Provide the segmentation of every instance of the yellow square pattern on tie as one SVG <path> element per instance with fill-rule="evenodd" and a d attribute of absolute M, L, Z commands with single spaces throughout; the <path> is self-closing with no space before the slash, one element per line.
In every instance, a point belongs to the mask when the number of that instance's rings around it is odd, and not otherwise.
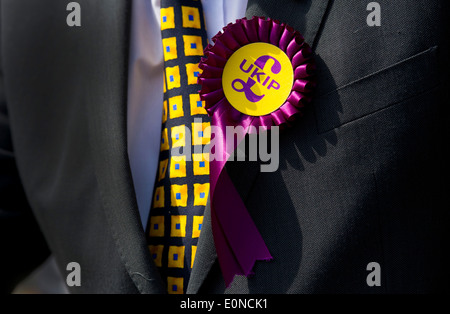
<path fill-rule="evenodd" d="M 176 59 L 178 58 L 177 51 L 177 46 L 176 37 L 171 37 L 169 38 L 163 38 L 162 41 L 163 46 L 164 60 L 166 61 Z"/>
<path fill-rule="evenodd" d="M 191 94 L 189 95 L 190 103 L 190 107 L 191 115 L 206 114 L 207 114 L 207 112 L 204 107 L 205 106 L 205 102 L 200 100 L 200 98 L 199 94 Z"/>
<path fill-rule="evenodd" d="M 193 268 L 195 257 L 197 249 L 197 246 L 191 246 L 191 268 Z"/>
<path fill-rule="evenodd" d="M 171 178 L 175 178 L 186 177 L 186 156 L 173 156 L 171 157 L 170 166 L 169 177 Z"/>
<path fill-rule="evenodd" d="M 194 216 L 193 219 L 193 223 L 192 238 L 198 238 L 200 235 L 202 227 L 203 221 L 203 216 Z"/>
<path fill-rule="evenodd" d="M 206 154 L 193 154 L 193 169 L 194 175 L 209 175 L 209 156 Z"/>
<path fill-rule="evenodd" d="M 204 30 L 205 25 L 200 0 L 189 1 L 183 0 L 177 3 L 163 4 L 160 12 L 163 55 L 164 59 L 163 84 L 164 98 L 163 102 L 161 142 L 157 177 L 147 231 L 151 256 L 166 281 L 168 294 L 183 294 L 188 283 L 190 267 L 193 267 L 197 249 L 197 242 L 202 230 L 203 220 L 203 210 L 208 201 L 210 186 L 208 182 L 209 168 L 209 155 L 196 150 L 210 142 L 211 138 L 211 130 L 209 121 L 205 107 L 205 102 L 201 100 L 198 91 L 198 77 L 204 72 L 198 67 L 207 39 Z M 177 149 L 183 151 L 183 155 L 176 153 Z"/>
<path fill-rule="evenodd" d="M 172 127 L 171 130 L 172 148 L 179 147 L 184 147 L 186 143 L 185 138 L 186 131 L 185 126 L 186 125 L 179 125 L 181 126 Z"/>
<path fill-rule="evenodd" d="M 163 110 L 162 123 L 165 123 L 167 121 L 168 115 L 167 100 L 164 100 L 163 103 Z M 165 80 L 164 82 L 164 87 L 165 85 Z"/>
<path fill-rule="evenodd" d="M 181 95 L 180 95 L 178 96 L 177 96 L 169 98 L 169 105 L 170 119 L 172 119 L 182 117 L 184 116 L 183 104 L 183 100 Z"/>
<path fill-rule="evenodd" d="M 209 197 L 210 184 L 208 183 L 204 183 L 206 184 L 194 184 L 194 206 L 205 206 L 207 205 L 208 195 Z"/>
<path fill-rule="evenodd" d="M 166 159 L 161 161 L 160 160 L 159 166 L 159 170 L 158 181 L 163 180 L 166 175 L 168 163 L 168 159 Z"/>
<path fill-rule="evenodd" d="M 163 87 L 163 92 L 166 93 L 167 92 L 166 81 L 164 71 L 163 74 L 163 84 L 164 82 Z"/>
<path fill-rule="evenodd" d="M 164 206 L 164 196 L 165 198 L 164 191 L 164 186 L 159 186 L 161 187 L 157 187 L 155 191 L 153 203 L 153 208 L 163 208 Z"/>
<path fill-rule="evenodd" d="M 198 67 L 198 63 L 189 63 L 187 64 L 186 65 L 186 71 L 188 79 L 188 85 L 192 85 L 197 84 L 198 80 L 198 76 L 202 73 L 202 70 Z"/>
<path fill-rule="evenodd" d="M 186 184 L 184 185 L 171 185 L 171 206 L 174 207 L 186 207 L 187 205 L 188 193 L 187 194 L 188 188 Z"/>
<path fill-rule="evenodd" d="M 150 229 L 149 234 L 150 232 L 150 237 L 163 237 L 164 235 L 164 216 L 152 216 L 150 220 Z"/>
<path fill-rule="evenodd" d="M 209 144 L 211 136 L 211 129 L 210 124 L 209 122 L 203 123 L 194 123 L 196 122 L 192 123 L 192 145 L 204 145 Z"/>
<path fill-rule="evenodd" d="M 179 66 L 175 66 L 173 67 L 167 67 L 166 70 L 167 87 L 168 89 L 169 90 L 180 87 L 180 75 Z"/>
<path fill-rule="evenodd" d="M 158 267 L 162 267 L 162 257 L 164 246 L 162 245 L 150 245 L 149 248 L 152 258 L 154 261 L 156 266 Z"/>
<path fill-rule="evenodd" d="M 168 291 L 169 294 L 183 294 L 183 290 L 184 288 L 183 286 L 184 280 L 181 276 L 181 278 L 173 277 L 167 277 Z"/>
<path fill-rule="evenodd" d="M 200 29 L 201 27 L 200 16 L 198 8 L 190 7 L 186 6 L 182 6 L 182 15 L 183 27 L 186 28 L 193 28 Z"/>
<path fill-rule="evenodd" d="M 202 40 L 201 36 L 185 35 L 183 35 L 184 47 L 185 55 L 188 56 L 203 56 L 203 47 Z"/>
<path fill-rule="evenodd" d="M 184 268 L 184 264 L 185 248 L 184 246 L 171 246 L 169 247 L 168 258 L 168 267 L 175 268 Z"/>
<path fill-rule="evenodd" d="M 174 9 L 173 7 L 170 7 L 166 8 L 161 8 L 160 12 L 161 18 L 161 30 L 170 29 L 175 28 L 174 13 Z"/>
<path fill-rule="evenodd" d="M 187 216 L 183 215 L 175 215 L 171 216 L 171 229 L 170 236 L 173 237 L 185 237 L 186 235 L 186 228 Z"/>
<path fill-rule="evenodd" d="M 168 131 L 165 127 L 161 134 L 161 145 L 160 150 L 162 151 L 169 150 L 170 146 L 169 145 L 168 135 Z"/>

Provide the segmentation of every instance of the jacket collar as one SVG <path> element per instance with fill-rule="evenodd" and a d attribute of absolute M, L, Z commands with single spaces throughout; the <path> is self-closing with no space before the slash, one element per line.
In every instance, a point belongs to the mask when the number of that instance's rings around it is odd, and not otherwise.
<path fill-rule="evenodd" d="M 127 150 L 126 113 L 129 39 L 130 11 L 130 2 L 125 0 L 109 0 L 107 4 L 102 1 L 94 1 L 86 0 L 80 3 L 83 10 L 82 27 L 89 29 L 89 34 L 82 39 L 84 49 L 89 50 L 87 66 L 85 70 L 88 89 L 86 103 L 89 116 L 90 145 L 93 152 L 96 175 L 107 220 L 121 258 L 131 278 L 141 293 L 164 293 L 163 285 L 157 270 L 152 262 L 140 220 L 129 163 Z"/>

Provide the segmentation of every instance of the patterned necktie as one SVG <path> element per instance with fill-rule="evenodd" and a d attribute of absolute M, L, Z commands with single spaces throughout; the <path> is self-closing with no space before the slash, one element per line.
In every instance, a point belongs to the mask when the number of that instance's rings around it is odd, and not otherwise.
<path fill-rule="evenodd" d="M 204 209 L 209 195 L 209 163 L 206 155 L 202 154 L 205 145 L 209 144 L 210 138 L 205 129 L 210 126 L 209 118 L 198 93 L 200 88 L 197 84 L 197 77 L 202 71 L 197 67 L 207 43 L 204 19 L 200 1 L 190 0 L 161 0 L 161 26 L 164 57 L 164 97 L 161 145 L 159 161 L 159 168 L 147 230 L 149 248 L 153 259 L 167 285 L 168 293 L 173 294 L 185 293 L 194 260 L 203 220 Z"/>

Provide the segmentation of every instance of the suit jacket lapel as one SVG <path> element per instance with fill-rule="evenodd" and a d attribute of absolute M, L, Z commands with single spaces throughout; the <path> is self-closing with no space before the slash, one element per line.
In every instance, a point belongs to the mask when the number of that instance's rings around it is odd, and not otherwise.
<path fill-rule="evenodd" d="M 254 16 L 264 16 L 279 20 L 291 26 L 302 34 L 309 45 L 314 47 L 317 35 L 322 24 L 324 16 L 327 10 L 332 3 L 332 0 L 275 0 L 249 0 L 246 15 L 248 19 Z"/>
<path fill-rule="evenodd" d="M 83 12 L 82 27 L 88 30 L 87 34 L 81 40 L 83 49 L 87 50 L 86 75 L 88 94 L 86 101 L 90 120 L 90 142 L 93 152 L 97 178 L 105 212 L 111 231 L 124 264 L 129 274 L 141 293 L 164 293 L 163 285 L 156 268 L 151 260 L 139 216 L 128 159 L 126 127 L 127 73 L 129 41 L 130 3 L 125 0 L 109 0 L 107 4 L 103 1 L 84 0 L 80 2 Z"/>
<path fill-rule="evenodd" d="M 307 43 L 314 48 L 325 14 L 331 4 L 331 0 L 303 0 L 299 1 L 287 0 L 249 0 L 245 17 L 250 18 L 254 16 L 264 16 L 279 20 L 290 25 L 301 33 L 304 37 Z M 212 267 L 217 257 L 212 234 L 210 215 L 210 207 L 208 206 L 205 211 L 205 216 L 201 234 L 199 239 L 198 246 L 193 269 L 187 291 L 187 293 L 197 293 Z M 226 166 L 227 171 L 234 183 L 242 198 L 245 202 L 250 191 L 258 176 L 260 169 L 260 164 L 256 162 L 229 162 Z"/>

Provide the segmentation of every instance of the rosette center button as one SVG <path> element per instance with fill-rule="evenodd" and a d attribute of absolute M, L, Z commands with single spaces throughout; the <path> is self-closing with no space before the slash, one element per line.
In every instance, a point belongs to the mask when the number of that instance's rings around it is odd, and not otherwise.
<path fill-rule="evenodd" d="M 226 63 L 223 74 L 222 81 L 224 92 L 227 99 L 232 106 L 239 111 L 245 114 L 253 116 L 260 116 L 269 114 L 283 105 L 290 93 L 293 85 L 294 73 L 291 62 L 287 56 L 282 50 L 275 46 L 267 43 L 254 43 L 245 46 L 237 50 Z"/>

